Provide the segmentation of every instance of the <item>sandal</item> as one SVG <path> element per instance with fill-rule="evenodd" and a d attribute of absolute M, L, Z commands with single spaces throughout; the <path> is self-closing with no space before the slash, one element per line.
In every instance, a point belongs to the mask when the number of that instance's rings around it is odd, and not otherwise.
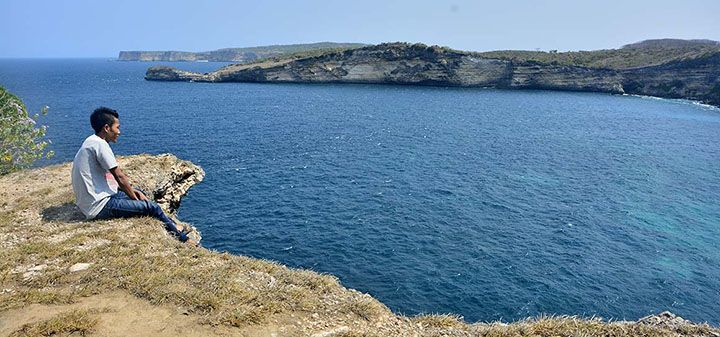
<path fill-rule="evenodd" d="M 176 236 L 179 241 L 183 243 L 188 243 L 196 247 L 200 247 L 200 243 L 190 238 L 191 237 L 187 236 L 195 230 L 189 225 L 182 224 L 183 230 L 177 230 L 177 223 L 174 229 L 168 228 L 168 230 L 172 235 Z"/>
<path fill-rule="evenodd" d="M 180 241 L 186 243 L 191 244 L 196 247 L 200 247 L 200 243 L 190 238 L 188 235 L 194 231 L 194 230 L 191 226 L 187 225 L 183 225 L 183 229 L 180 233 Z M 184 241 L 183 239 L 184 236 Z"/>
<path fill-rule="evenodd" d="M 181 236 L 185 236 L 187 241 L 188 234 L 189 234 L 193 232 L 193 228 L 192 227 L 188 225 L 184 225 L 182 231 L 180 231 L 181 235 Z"/>
<path fill-rule="evenodd" d="M 190 227 L 188 226 L 184 226 L 183 224 L 183 228 L 182 230 L 178 230 L 176 225 L 173 229 L 168 226 L 167 230 L 173 235 L 177 237 L 180 242 L 185 242 L 189 239 L 187 235 L 193 230 L 188 228 Z"/>

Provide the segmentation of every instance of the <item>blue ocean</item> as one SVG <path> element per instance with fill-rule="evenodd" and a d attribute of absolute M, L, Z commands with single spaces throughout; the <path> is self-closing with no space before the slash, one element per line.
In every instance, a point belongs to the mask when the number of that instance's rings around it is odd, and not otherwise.
<path fill-rule="evenodd" d="M 686 101 L 584 93 L 405 86 L 150 82 L 143 79 L 146 68 L 160 63 L 121 62 L 99 59 L 0 59 L 0 84 L 23 99 L 32 113 L 48 105 L 50 113 L 41 117 L 56 156 L 40 165 L 70 161 L 84 138 L 91 134 L 89 112 L 103 104 L 120 112 L 122 136 L 113 147 L 117 155 L 169 152 L 203 166 L 207 179 L 191 189 L 180 208 L 179 217 L 197 226 L 204 235 L 203 244 L 210 249 L 277 261 L 286 265 L 336 275 L 345 286 L 367 292 L 400 314 L 455 313 L 470 321 L 509 321 L 542 314 L 593 315 L 615 320 L 635 319 L 667 309 L 690 320 L 720 324 L 720 121 L 720 110 Z M 175 63 L 183 69 L 206 72 L 221 67 L 222 63 Z"/>

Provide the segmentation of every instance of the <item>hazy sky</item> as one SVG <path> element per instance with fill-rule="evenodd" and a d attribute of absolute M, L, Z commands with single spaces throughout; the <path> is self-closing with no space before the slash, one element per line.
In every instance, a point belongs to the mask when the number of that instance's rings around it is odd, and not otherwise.
<path fill-rule="evenodd" d="M 204 51 L 230 47 L 319 42 L 323 41 L 376 43 L 396 41 L 418 42 L 441 45 L 463 50 L 481 51 L 502 49 L 549 50 L 590 50 L 619 47 L 624 44 L 652 38 L 698 38 L 720 40 L 720 0 L 650 1 L 616 0 L 588 1 L 580 0 L 456 1 L 394 0 L 334 1 L 241 1 L 219 0 L 192 1 L 112 0 L 0 0 L 0 57 L 116 57 L 120 50 L 165 50 Z"/>

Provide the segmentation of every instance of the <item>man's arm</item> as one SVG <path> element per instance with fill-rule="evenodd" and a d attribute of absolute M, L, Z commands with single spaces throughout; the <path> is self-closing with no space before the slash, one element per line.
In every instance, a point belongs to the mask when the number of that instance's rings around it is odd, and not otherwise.
<path fill-rule="evenodd" d="M 129 179 L 119 167 L 115 166 L 116 167 L 110 169 L 111 174 L 112 174 L 118 183 L 118 187 L 127 194 L 130 199 L 135 200 L 148 200 L 146 196 L 142 193 L 134 189 L 130 183 Z"/>

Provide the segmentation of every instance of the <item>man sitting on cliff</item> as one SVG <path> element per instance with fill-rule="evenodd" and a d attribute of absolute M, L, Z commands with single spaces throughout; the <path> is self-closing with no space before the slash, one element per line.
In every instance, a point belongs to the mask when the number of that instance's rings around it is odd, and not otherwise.
<path fill-rule="evenodd" d="M 120 134 L 119 114 L 115 110 L 101 106 L 90 115 L 90 123 L 96 133 L 86 138 L 74 159 L 72 167 L 72 185 L 76 200 L 76 204 L 88 219 L 103 219 L 140 216 L 152 216 L 164 223 L 167 230 L 178 237 L 180 241 L 194 243 L 188 240 L 187 229 L 180 230 L 176 223 L 166 215 L 157 203 L 150 201 L 142 191 L 131 186 L 128 178 L 118 166 L 115 156 L 108 142 L 116 142 Z M 118 183 L 119 191 L 115 192 L 109 185 L 106 176 L 108 170 Z"/>

